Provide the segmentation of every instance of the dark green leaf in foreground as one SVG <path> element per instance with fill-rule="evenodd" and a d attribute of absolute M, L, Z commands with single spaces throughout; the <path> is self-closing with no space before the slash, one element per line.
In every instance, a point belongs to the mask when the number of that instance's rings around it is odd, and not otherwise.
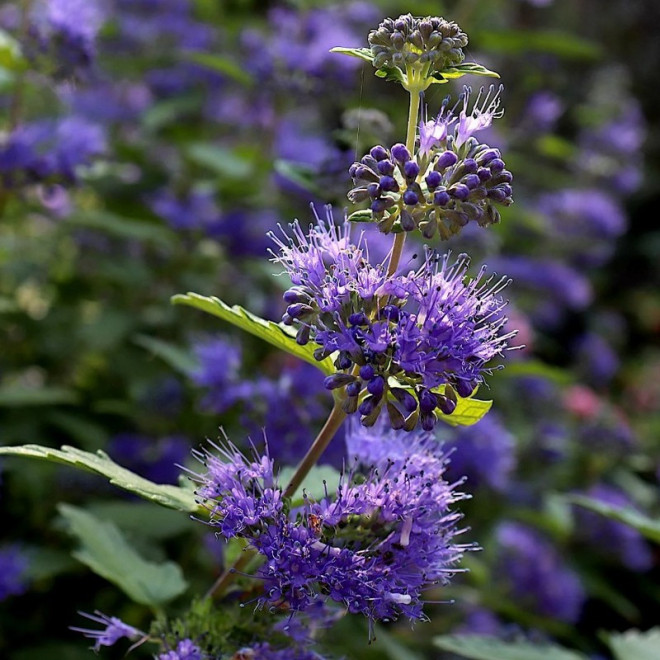
<path fill-rule="evenodd" d="M 187 587 L 180 567 L 172 562 L 156 563 L 147 561 L 136 552 L 126 540 L 119 529 L 112 523 L 100 520 L 82 509 L 63 504 L 58 507 L 61 514 L 68 522 L 72 534 L 79 540 L 81 548 L 73 553 L 74 557 L 87 566 L 95 573 L 115 584 L 134 601 L 141 604 L 155 607 L 165 604 L 184 592 Z"/>
<path fill-rule="evenodd" d="M 72 447 L 64 446 L 60 449 L 56 449 L 37 445 L 26 445 L 22 446 L 0 447 L 0 455 L 11 456 L 20 456 L 39 459 L 72 466 L 98 474 L 108 478 L 111 484 L 145 498 L 163 506 L 185 512 L 196 512 L 199 508 L 195 501 L 194 493 L 190 490 L 176 486 L 159 484 L 154 483 L 118 465 L 106 454 L 102 451 L 91 453 Z"/>
<path fill-rule="evenodd" d="M 570 495 L 569 501 L 580 506 L 611 519 L 627 525 L 635 529 L 648 539 L 660 544 L 660 520 L 655 520 L 644 515 L 634 509 L 618 507 L 607 504 L 595 499 L 580 495 Z"/>
<path fill-rule="evenodd" d="M 624 633 L 610 634 L 608 637 L 608 643 L 617 660 L 658 660 L 660 657 L 660 627 L 656 627 L 643 633 L 637 630 L 629 630 Z"/>
<path fill-rule="evenodd" d="M 526 641 L 506 642 L 493 637 L 473 635 L 463 635 L 457 636 L 449 635 L 434 638 L 434 646 L 472 660 L 586 660 L 586 656 L 553 644 L 533 644 Z"/>
<path fill-rule="evenodd" d="M 327 375 L 331 374 L 336 371 L 331 359 L 327 358 L 319 362 L 315 359 L 313 354 L 318 345 L 311 342 L 303 346 L 299 345 L 295 339 L 295 333 L 286 326 L 265 320 L 237 305 L 229 306 L 221 300 L 215 297 L 207 297 L 192 293 L 176 295 L 171 299 L 173 303 L 191 306 L 216 316 L 260 338 L 274 346 L 314 365 Z"/>

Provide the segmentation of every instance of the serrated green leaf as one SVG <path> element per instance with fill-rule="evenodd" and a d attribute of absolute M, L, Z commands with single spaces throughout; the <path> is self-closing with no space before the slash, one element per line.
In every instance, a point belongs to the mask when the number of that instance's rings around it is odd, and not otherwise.
<path fill-rule="evenodd" d="M 357 48 L 335 47 L 330 50 L 331 53 L 335 53 L 342 54 L 358 58 L 368 62 L 372 64 L 374 57 L 370 48 Z"/>
<path fill-rule="evenodd" d="M 571 495 L 567 497 L 568 501 L 588 509 L 596 513 L 629 526 L 635 529 L 650 540 L 660 544 L 660 520 L 655 520 L 633 509 L 613 506 L 592 498 L 581 495 Z"/>
<path fill-rule="evenodd" d="M 328 375 L 337 371 L 329 357 L 319 362 L 314 358 L 313 354 L 318 345 L 311 342 L 302 347 L 295 340 L 295 336 L 290 329 L 286 326 L 265 320 L 237 305 L 231 307 L 216 297 L 207 297 L 194 293 L 174 295 L 171 300 L 173 304 L 181 304 L 191 306 L 216 316 L 260 338 L 274 346 L 312 364 Z"/>
<path fill-rule="evenodd" d="M 186 151 L 187 157 L 194 162 L 213 171 L 224 178 L 235 180 L 243 180 L 251 176 L 253 167 L 251 162 L 237 153 L 233 150 L 228 148 L 206 143 L 194 143 L 187 146 Z"/>
<path fill-rule="evenodd" d="M 513 642 L 506 642 L 494 637 L 474 635 L 449 635 L 434 638 L 434 645 L 443 650 L 455 653 L 464 658 L 468 658 L 472 660 L 586 660 L 586 656 L 553 644 L 534 644 L 525 641 Z"/>
<path fill-rule="evenodd" d="M 64 388 L 56 387 L 30 388 L 21 386 L 5 386 L 0 388 L 0 407 L 21 407 L 76 404 L 79 398 L 76 392 Z"/>
<path fill-rule="evenodd" d="M 113 583 L 137 603 L 154 607 L 162 606 L 184 592 L 188 586 L 178 565 L 170 561 L 159 563 L 147 561 L 138 554 L 126 540 L 119 529 L 112 523 L 98 519 L 87 511 L 68 505 L 60 504 L 57 509 L 70 525 L 70 532 L 81 542 L 81 548 L 73 553 L 74 557 L 87 566 L 95 573 Z"/>
<path fill-rule="evenodd" d="M 498 78 L 500 78 L 499 74 L 482 66 L 482 65 L 472 62 L 464 63 L 443 70 L 439 72 L 439 75 L 451 79 L 459 78 L 465 75 L 477 75 Z"/>
<path fill-rule="evenodd" d="M 149 351 L 155 356 L 159 357 L 170 366 L 182 374 L 187 375 L 196 370 L 199 366 L 195 358 L 189 351 L 168 342 L 152 337 L 145 335 L 138 335 L 134 337 L 133 342 L 139 346 Z"/>
<path fill-rule="evenodd" d="M 470 426 L 481 420 L 488 412 L 492 406 L 492 401 L 487 401 L 476 399 L 470 397 L 464 398 L 457 395 L 457 407 L 451 415 L 446 415 L 436 408 L 435 413 L 439 420 L 451 426 Z M 404 386 L 394 378 L 390 377 L 388 383 L 390 387 L 399 387 L 407 390 L 414 395 L 414 389 L 410 387 Z M 443 393 L 445 386 L 441 385 L 431 391 L 438 393 Z"/>
<path fill-rule="evenodd" d="M 27 65 L 22 54 L 19 42 L 4 30 L 0 30 L 0 67 L 12 71 L 18 71 L 23 69 Z"/>
<path fill-rule="evenodd" d="M 0 455 L 29 457 L 68 465 L 95 473 L 108 478 L 111 484 L 165 507 L 189 513 L 198 511 L 199 507 L 195 501 L 194 493 L 190 490 L 171 485 L 156 484 L 118 465 L 106 454 L 102 451 L 91 453 L 73 447 L 63 446 L 60 450 L 36 445 L 24 445 L 22 446 L 0 447 Z"/>
<path fill-rule="evenodd" d="M 620 634 L 612 634 L 608 635 L 608 643 L 617 660 L 657 660 L 660 656 L 660 627 L 656 627 L 643 633 L 637 630 L 630 630 Z"/>
<path fill-rule="evenodd" d="M 213 53 L 195 52 L 183 52 L 183 58 L 211 70 L 222 74 L 232 79 L 241 84 L 248 86 L 254 83 L 253 78 L 238 64 L 227 57 Z"/>
<path fill-rule="evenodd" d="M 365 223 L 373 221 L 373 216 L 372 211 L 367 209 L 363 209 L 354 212 L 348 216 L 347 220 L 351 222 Z"/>

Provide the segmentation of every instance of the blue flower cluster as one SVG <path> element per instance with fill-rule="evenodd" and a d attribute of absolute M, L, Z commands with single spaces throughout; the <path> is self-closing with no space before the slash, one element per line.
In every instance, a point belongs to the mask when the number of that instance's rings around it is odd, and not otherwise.
<path fill-rule="evenodd" d="M 295 612 L 304 612 L 327 600 L 339 602 L 351 612 L 364 614 L 371 620 L 392 620 L 402 615 L 414 619 L 424 619 L 422 593 L 429 585 L 447 582 L 466 547 L 454 543 L 459 517 L 450 507 L 463 496 L 444 480 L 445 458 L 436 451 L 424 433 L 406 442 L 406 449 L 396 458 L 363 454 L 359 460 L 369 468 L 361 473 L 356 468 L 342 478 L 336 489 L 326 489 L 325 496 L 317 500 L 304 495 L 302 504 L 295 506 L 283 498 L 283 489 L 273 471 L 273 462 L 269 455 L 246 457 L 229 443 L 196 452 L 197 457 L 208 470 L 195 478 L 199 481 L 197 496 L 209 511 L 210 522 L 225 538 L 242 537 L 266 559 L 256 574 L 265 584 L 258 601 L 264 605 L 285 605 Z M 376 429 L 373 440 L 381 439 L 381 429 Z"/>
<path fill-rule="evenodd" d="M 351 414 L 359 411 L 363 424 L 371 426 L 386 407 L 393 428 L 411 430 L 420 422 L 425 430 L 433 429 L 436 421 L 435 409 L 450 415 L 455 409 L 458 395 L 468 397 L 482 380 L 488 363 L 503 352 L 511 335 L 501 331 L 506 320 L 502 313 L 505 302 L 498 296 L 507 283 L 507 279 L 484 278 L 485 268 L 472 280 L 466 280 L 469 261 L 464 254 L 451 264 L 449 256 L 427 251 L 424 263 L 418 270 L 403 274 L 389 274 L 386 262 L 372 266 L 368 259 L 368 247 L 359 240 L 355 245 L 349 238 L 350 224 L 336 226 L 329 214 L 305 235 L 297 222 L 292 227 L 293 237 L 270 235 L 281 250 L 273 259 L 284 266 L 294 285 L 283 296 L 289 305 L 283 318 L 285 324 L 298 326 L 297 341 L 303 345 L 312 340 L 320 345 L 315 354 L 318 360 L 333 355 L 337 373 L 325 379 L 328 389 L 345 388 L 344 412 Z"/>
<path fill-rule="evenodd" d="M 448 98 L 436 119 L 421 123 L 419 129 L 419 151 L 413 156 L 404 144 L 396 144 L 389 150 L 381 146 L 373 147 L 368 155 L 352 165 L 349 171 L 355 186 L 347 196 L 355 204 L 369 199 L 373 220 L 382 232 L 420 230 L 425 238 L 431 239 L 437 232 L 442 240 L 458 233 L 471 220 L 484 227 L 499 222 L 500 216 L 494 204 L 509 206 L 512 202 L 512 175 L 506 168 L 499 151 L 477 141 L 472 134 L 490 126 L 494 117 L 502 116 L 499 109 L 501 88 L 496 91 L 492 85 L 485 95 L 482 88 L 471 110 L 468 109 L 470 91 L 468 87 L 462 96 L 463 107 L 458 115 L 452 110 L 447 111 Z"/>

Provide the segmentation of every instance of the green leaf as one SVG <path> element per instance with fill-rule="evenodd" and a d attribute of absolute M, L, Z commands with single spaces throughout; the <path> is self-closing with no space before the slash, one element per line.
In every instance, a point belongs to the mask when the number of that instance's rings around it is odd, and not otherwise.
<path fill-rule="evenodd" d="M 314 358 L 313 354 L 318 345 L 311 342 L 304 346 L 299 345 L 295 340 L 295 333 L 286 326 L 262 319 L 237 305 L 231 307 L 216 297 L 207 297 L 194 293 L 176 295 L 171 298 L 173 304 L 181 304 L 191 306 L 216 316 L 260 338 L 274 346 L 312 364 L 328 375 L 336 371 L 331 359 L 327 358 L 319 362 Z"/>
<path fill-rule="evenodd" d="M 66 222 L 73 225 L 99 230 L 109 235 L 124 239 L 146 241 L 165 246 L 175 244 L 175 233 L 159 223 L 148 220 L 129 218 L 124 217 L 105 211 L 86 211 L 67 217 Z"/>
<path fill-rule="evenodd" d="M 146 129 L 150 131 L 157 131 L 169 125 L 180 121 L 182 117 L 198 110 L 202 105 L 204 101 L 203 96 L 196 94 L 190 94 L 185 96 L 179 96 L 159 102 L 150 107 L 143 116 L 143 122 Z"/>
<path fill-rule="evenodd" d="M 474 635 L 449 635 L 434 638 L 434 645 L 442 650 L 451 652 L 472 660 L 586 660 L 586 656 L 553 644 L 534 644 L 525 641 L 513 642 L 506 642 L 493 637 Z"/>
<path fill-rule="evenodd" d="M 156 563 L 145 560 L 131 547 L 117 527 L 112 523 L 100 520 L 88 512 L 70 505 L 60 504 L 57 508 L 69 524 L 71 533 L 81 542 L 81 548 L 72 555 L 97 574 L 116 585 L 137 603 L 154 607 L 160 606 L 170 601 L 185 591 L 188 585 L 185 581 L 180 567 L 173 562 Z"/>
<path fill-rule="evenodd" d="M 0 29 L 0 67 L 12 71 L 18 71 L 24 69 L 26 65 L 25 59 L 22 54 L 19 42 L 11 36 L 8 32 Z"/>
<path fill-rule="evenodd" d="M 0 407 L 22 407 L 76 404 L 79 398 L 76 392 L 68 389 L 56 387 L 31 388 L 20 386 L 5 386 L 0 388 Z"/>
<path fill-rule="evenodd" d="M 252 173 L 253 167 L 251 162 L 245 158 L 237 154 L 234 150 L 219 146 L 205 143 L 192 143 L 186 149 L 186 154 L 189 159 L 201 166 L 212 170 L 221 177 L 233 180 L 243 180 L 248 178 Z"/>
<path fill-rule="evenodd" d="M 566 32 L 555 30 L 541 30 L 537 31 L 525 30 L 506 30 L 502 31 L 485 31 L 477 35 L 473 35 L 471 40 L 475 43 L 479 43 L 479 47 L 488 51 L 496 51 L 508 53 L 542 52 L 554 54 L 560 57 L 571 59 L 593 60 L 601 56 L 601 48 L 595 43 Z"/>
<path fill-rule="evenodd" d="M 373 222 L 373 215 L 371 210 L 367 209 L 363 209 L 354 212 L 347 217 L 348 221 L 362 223 L 369 222 Z"/>
<path fill-rule="evenodd" d="M 305 190 L 322 197 L 324 193 L 317 184 L 317 170 L 307 165 L 279 159 L 274 162 L 274 170 L 279 174 Z"/>
<path fill-rule="evenodd" d="M 135 344 L 149 351 L 155 356 L 160 358 L 175 370 L 185 375 L 188 375 L 199 367 L 198 362 L 190 352 L 182 348 L 168 342 L 152 337 L 145 335 L 136 335 L 133 340 Z"/>
<path fill-rule="evenodd" d="M 650 540 L 660 544 L 660 520 L 653 519 L 633 509 L 613 506 L 583 495 L 571 495 L 566 498 L 571 502 L 611 519 L 629 526 L 635 529 Z"/>
<path fill-rule="evenodd" d="M 349 56 L 358 58 L 368 62 L 372 64 L 374 57 L 370 48 L 357 48 L 335 47 L 329 51 L 333 53 L 343 54 Z"/>
<path fill-rule="evenodd" d="M 660 627 L 656 627 L 643 633 L 637 630 L 630 630 L 620 634 L 610 634 L 608 637 L 608 643 L 617 660 L 657 660 L 660 656 Z"/>
<path fill-rule="evenodd" d="M 451 415 L 446 415 L 436 408 L 435 413 L 439 420 L 451 426 L 470 426 L 481 420 L 488 412 L 492 406 L 493 401 L 487 401 L 476 399 L 470 397 L 464 398 L 457 395 L 457 407 Z M 390 387 L 399 387 L 407 390 L 414 395 L 414 389 L 403 385 L 394 378 L 390 376 L 388 383 Z M 445 386 L 441 385 L 431 391 L 438 393 L 443 393 Z"/>
<path fill-rule="evenodd" d="M 254 82 L 253 78 L 239 65 L 228 57 L 212 53 L 196 52 L 183 53 L 184 58 L 199 65 L 222 74 L 232 79 L 241 84 L 248 86 L 252 85 Z"/>
<path fill-rule="evenodd" d="M 123 530 L 145 537 L 158 540 L 170 538 L 185 532 L 189 532 L 198 525 L 188 517 L 177 511 L 160 507 L 150 502 L 101 501 L 90 504 L 87 508 L 89 512 L 98 517 L 113 523 Z"/>
<path fill-rule="evenodd" d="M 171 485 L 156 484 L 118 465 L 113 461 L 102 451 L 91 453 L 73 447 L 63 446 L 60 450 L 36 445 L 24 445 L 12 447 L 0 447 L 0 455 L 29 457 L 68 465 L 104 476 L 114 485 L 163 506 L 185 512 L 197 512 L 199 509 L 192 491 L 184 488 Z"/>
<path fill-rule="evenodd" d="M 472 62 L 464 63 L 440 71 L 438 75 L 448 79 L 454 79 L 459 78 L 465 75 L 478 75 L 496 78 L 500 78 L 499 74 L 486 68 L 479 64 Z"/>
<path fill-rule="evenodd" d="M 470 398 L 462 398 L 457 395 L 457 405 L 455 411 L 450 415 L 446 415 L 437 410 L 435 411 L 439 420 L 451 426 L 470 426 L 481 420 L 488 412 L 491 408 L 493 402 L 489 400 L 482 400 Z M 436 388 L 432 391 L 438 392 L 442 392 L 443 386 Z"/>
<path fill-rule="evenodd" d="M 340 474 L 336 469 L 328 465 L 315 465 L 306 476 L 298 490 L 300 493 L 304 490 L 311 499 L 317 500 L 322 499 L 325 495 L 324 480 L 328 485 L 328 490 L 333 491 L 339 482 Z M 278 481 L 281 485 L 286 486 L 296 471 L 295 467 L 285 467 L 280 470 Z"/>

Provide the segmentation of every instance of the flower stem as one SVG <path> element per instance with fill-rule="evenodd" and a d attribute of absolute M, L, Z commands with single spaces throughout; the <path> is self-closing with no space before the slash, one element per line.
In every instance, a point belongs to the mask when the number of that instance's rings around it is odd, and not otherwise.
<path fill-rule="evenodd" d="M 406 147 L 411 154 L 414 152 L 415 143 L 417 131 L 417 121 L 419 113 L 421 89 L 416 85 L 412 84 L 409 90 L 410 99 L 406 139 Z M 406 232 L 404 230 L 395 236 L 388 266 L 387 273 L 388 277 L 393 275 L 398 268 L 406 238 Z"/>
<path fill-rule="evenodd" d="M 341 408 L 339 402 L 336 402 L 323 427 L 316 438 L 299 465 L 284 492 L 284 497 L 291 497 L 296 491 L 311 469 L 316 463 L 340 427 L 346 417 L 346 415 Z"/>
<path fill-rule="evenodd" d="M 235 561 L 232 566 L 224 570 L 223 572 L 208 590 L 205 595 L 205 599 L 210 598 L 216 593 L 219 595 L 223 594 L 234 579 L 238 571 L 246 567 L 249 562 L 255 554 L 255 550 L 251 548 L 245 548 L 241 555 Z"/>

